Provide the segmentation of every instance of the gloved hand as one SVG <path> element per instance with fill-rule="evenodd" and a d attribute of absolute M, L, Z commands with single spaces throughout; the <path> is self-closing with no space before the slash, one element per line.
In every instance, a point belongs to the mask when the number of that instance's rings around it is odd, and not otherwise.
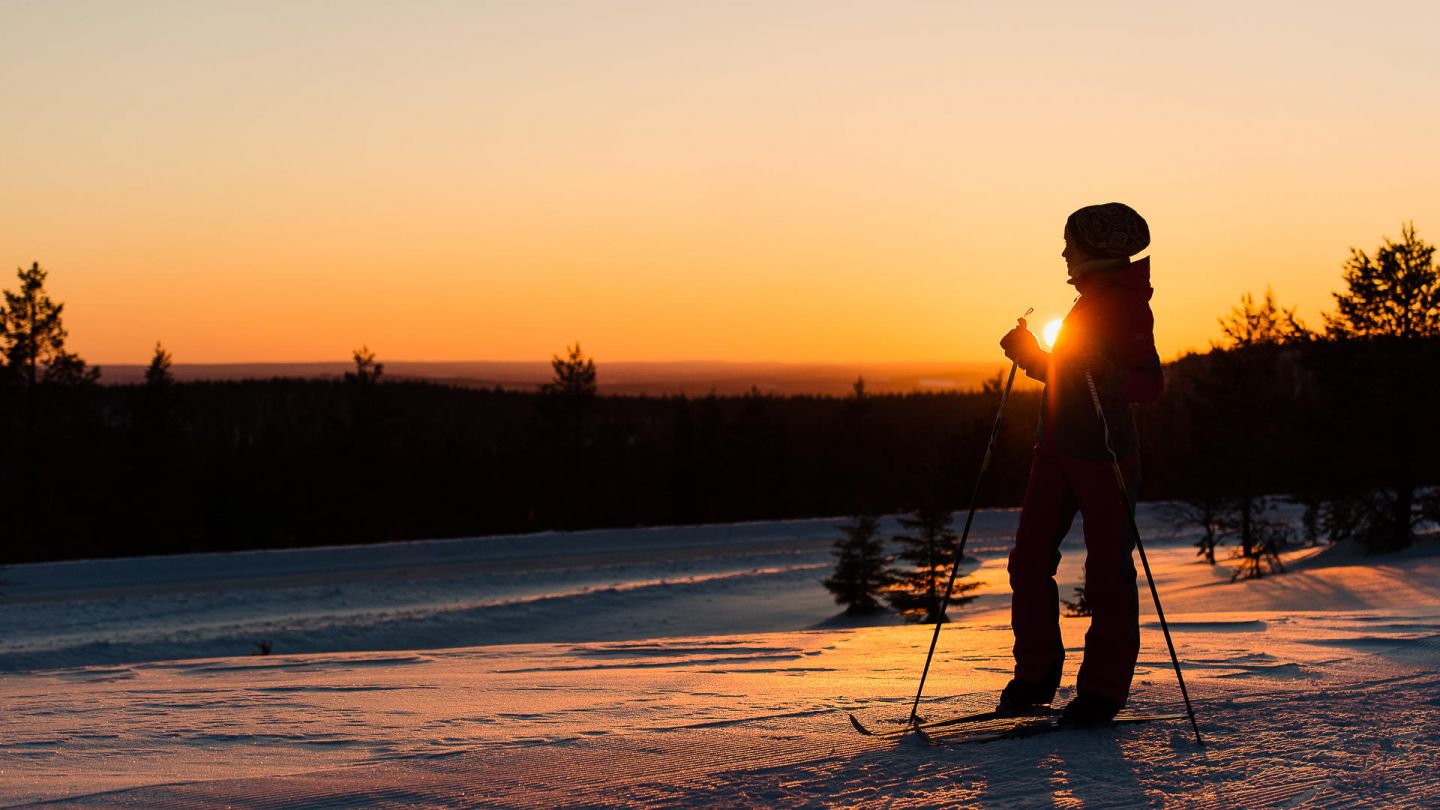
<path fill-rule="evenodd" d="M 1022 368 L 1029 369 L 1035 365 L 1043 352 L 1035 335 L 1028 330 L 1025 320 L 1021 319 L 1018 326 L 1006 334 L 1000 341 L 1000 345 L 1007 358 L 1019 364 Z"/>

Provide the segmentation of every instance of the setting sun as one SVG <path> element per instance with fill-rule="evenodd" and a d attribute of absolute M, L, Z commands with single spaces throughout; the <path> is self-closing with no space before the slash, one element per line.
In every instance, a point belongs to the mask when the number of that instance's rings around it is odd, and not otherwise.
<path fill-rule="evenodd" d="M 1046 324 L 1043 329 L 1042 336 L 1044 343 L 1047 348 L 1053 348 L 1056 340 L 1063 326 L 1063 319 L 1055 319 Z"/>

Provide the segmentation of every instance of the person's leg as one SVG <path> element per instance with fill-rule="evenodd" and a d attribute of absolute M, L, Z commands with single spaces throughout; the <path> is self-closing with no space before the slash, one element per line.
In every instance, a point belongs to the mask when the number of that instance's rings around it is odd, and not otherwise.
<path fill-rule="evenodd" d="M 1014 548 L 1009 556 L 1008 572 L 1012 591 L 1012 625 L 1014 636 L 1015 680 L 1037 687 L 1038 698 L 1029 702 L 1048 703 L 1058 685 L 1064 658 L 1064 647 L 1059 628 L 1058 590 L 1054 577 L 1060 560 L 1059 545 L 1071 526 L 1077 507 L 1056 457 L 1037 452 L 1033 460 Z"/>
<path fill-rule="evenodd" d="M 1066 458 L 1061 462 L 1082 514 L 1087 555 L 1085 565 L 1085 595 L 1093 616 L 1086 637 L 1084 656 L 1077 681 L 1077 692 L 1102 697 L 1118 710 L 1127 701 L 1139 649 L 1137 572 L 1132 557 L 1134 541 L 1128 517 L 1124 510 L 1111 463 Z M 1130 500 L 1129 508 L 1132 512 L 1139 475 L 1138 457 L 1133 455 L 1120 462 Z"/>

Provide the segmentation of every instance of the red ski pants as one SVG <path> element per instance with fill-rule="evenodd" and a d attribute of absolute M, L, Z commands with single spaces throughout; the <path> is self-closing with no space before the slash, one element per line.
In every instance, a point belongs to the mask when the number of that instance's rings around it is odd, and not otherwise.
<path fill-rule="evenodd" d="M 1061 556 L 1059 548 L 1077 512 L 1082 513 L 1086 559 L 1084 564 L 1086 601 L 1092 612 L 1077 689 L 1091 692 L 1124 706 L 1128 695 L 1139 650 L 1137 573 L 1132 558 L 1134 541 L 1110 462 L 1098 462 L 1035 451 L 1015 545 L 1009 557 L 1008 569 L 1012 594 L 1012 625 L 1015 637 L 1015 678 L 1041 685 L 1049 673 L 1057 672 L 1066 655 L 1059 628 L 1058 588 L 1054 578 Z M 1139 476 L 1138 456 L 1133 455 L 1120 462 L 1128 493 L 1135 493 Z"/>

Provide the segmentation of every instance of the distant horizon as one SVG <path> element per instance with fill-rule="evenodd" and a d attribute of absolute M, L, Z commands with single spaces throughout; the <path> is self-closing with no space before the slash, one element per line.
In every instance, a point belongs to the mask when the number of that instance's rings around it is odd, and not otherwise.
<path fill-rule="evenodd" d="M 602 359 L 590 357 L 598 367 L 608 365 L 675 365 L 698 364 L 758 366 L 882 366 L 937 365 L 978 366 L 1009 365 L 1002 355 L 994 361 L 936 359 L 904 360 L 757 360 L 706 358 L 656 359 Z M 247 366 L 292 365 L 297 366 L 331 364 L 354 365 L 350 359 L 318 359 L 284 360 L 193 361 L 173 361 L 173 367 L 188 366 Z M 377 354 L 375 360 L 380 363 L 431 364 L 543 364 L 549 367 L 552 358 L 499 359 L 479 358 L 440 360 L 385 357 Z M 150 361 L 96 361 L 90 364 L 105 367 L 147 367 Z"/>
<path fill-rule="evenodd" d="M 858 377 L 865 380 L 867 390 L 876 393 L 934 392 L 974 390 L 1009 366 L 1003 360 L 993 363 L 953 361 L 862 362 L 694 361 L 597 361 L 598 389 L 606 394 L 735 394 L 757 389 L 766 393 L 793 395 L 847 395 Z M 395 381 L 425 381 L 469 387 L 531 390 L 551 379 L 552 368 L 550 360 L 500 361 L 408 361 L 377 358 L 384 366 L 384 379 Z M 172 363 L 171 374 L 178 381 L 216 381 L 281 378 L 336 379 L 355 366 L 349 361 L 329 360 L 304 362 L 208 363 Z M 142 382 L 148 364 L 102 364 L 101 383 L 122 385 Z M 1023 388 L 1035 384 L 1021 377 L 1016 384 Z"/>

